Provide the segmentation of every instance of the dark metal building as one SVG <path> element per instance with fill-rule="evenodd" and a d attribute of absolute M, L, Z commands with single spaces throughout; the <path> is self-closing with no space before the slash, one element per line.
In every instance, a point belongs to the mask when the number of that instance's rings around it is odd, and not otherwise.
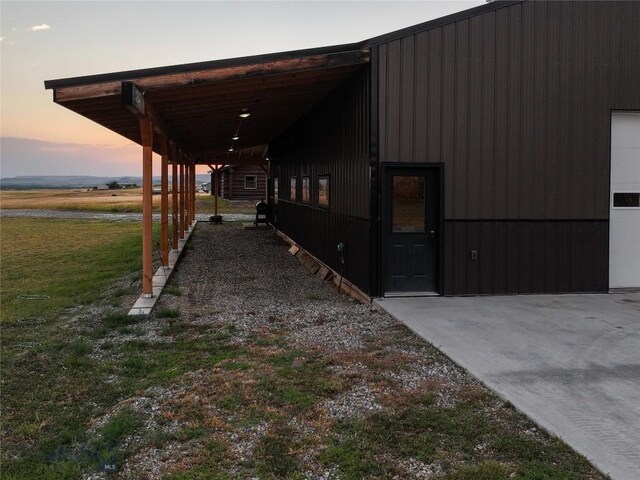
<path fill-rule="evenodd" d="M 370 50 L 372 61 L 271 142 L 272 170 L 278 183 L 278 228 L 334 269 L 338 268 L 335 246 L 340 240 L 347 244 L 345 277 L 369 295 L 410 292 L 458 295 L 558 292 L 601 292 L 609 289 L 610 142 L 613 111 L 640 110 L 640 2 L 554 2 L 528 1 L 524 2 L 497 2 L 369 40 L 362 45 Z M 318 184 L 324 174 L 329 180 L 329 207 L 318 205 Z M 301 199 L 304 178 L 310 182 L 309 201 Z M 290 182 L 296 182 L 295 198 Z"/>
<path fill-rule="evenodd" d="M 166 140 L 170 145 L 168 163 L 191 164 L 230 164 L 220 160 L 237 128 L 238 113 L 252 111 L 245 124 L 238 149 L 269 148 L 270 194 L 277 229 L 368 296 L 403 294 L 475 295 L 556 292 L 603 292 L 615 287 L 640 288 L 640 91 L 640 2 L 612 1 L 529 1 L 495 2 L 355 44 L 51 81 L 55 101 L 157 152 Z M 141 124 L 151 121 L 158 135 L 146 138 Z M 336 245 L 344 243 L 342 264 Z"/>

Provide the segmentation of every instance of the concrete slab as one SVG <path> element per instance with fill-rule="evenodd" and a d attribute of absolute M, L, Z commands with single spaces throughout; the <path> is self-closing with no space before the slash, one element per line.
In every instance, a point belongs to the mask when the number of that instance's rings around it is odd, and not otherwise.
<path fill-rule="evenodd" d="M 640 292 L 610 295 L 552 295 L 489 297 L 442 297 L 377 299 L 377 303 L 423 338 L 430 342 L 545 429 L 563 439 L 576 450 L 586 456 L 596 467 L 616 480 L 638 480 L 640 470 Z"/>
<path fill-rule="evenodd" d="M 169 255 L 169 265 L 159 267 L 152 279 L 152 297 L 148 298 L 140 296 L 128 313 L 128 315 L 149 315 L 158 299 L 163 289 L 174 270 L 174 266 L 177 264 L 185 246 L 195 227 L 195 224 L 185 231 L 184 239 L 178 240 L 178 248 L 170 250 Z"/>

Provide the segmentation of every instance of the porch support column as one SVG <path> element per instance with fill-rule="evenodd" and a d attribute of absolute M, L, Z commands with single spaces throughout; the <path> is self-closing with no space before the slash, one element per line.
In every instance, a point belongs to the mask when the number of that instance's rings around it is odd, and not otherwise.
<path fill-rule="evenodd" d="M 185 180 L 186 187 L 185 190 L 186 200 L 185 198 L 186 218 L 186 223 L 187 229 L 191 228 L 192 221 L 191 214 L 191 159 L 188 159 L 188 162 L 185 166 L 186 171 Z"/>
<path fill-rule="evenodd" d="M 218 216 L 218 208 L 219 186 L 220 180 L 219 173 L 219 169 L 217 168 L 214 170 L 215 174 L 215 191 L 214 196 L 215 194 L 214 203 L 214 214 Z"/>
<path fill-rule="evenodd" d="M 162 135 L 161 140 L 161 237 L 160 241 L 162 266 L 166 267 L 169 265 L 168 242 L 168 177 L 169 143 L 168 138 L 164 135 Z"/>
<path fill-rule="evenodd" d="M 152 233 L 152 168 L 153 130 L 153 124 L 150 118 L 145 116 L 140 116 L 139 121 L 143 151 L 143 206 L 142 217 L 143 221 L 142 242 L 142 265 L 143 283 L 142 296 L 150 299 L 153 295 L 153 291 L 152 278 L 153 280 Z"/>
<path fill-rule="evenodd" d="M 171 245 L 174 250 L 178 250 L 178 218 L 179 214 L 178 207 L 178 186 L 179 182 L 178 177 L 177 154 L 177 150 L 174 144 L 171 144 L 171 148 L 172 176 L 172 240 Z"/>
<path fill-rule="evenodd" d="M 180 159 L 179 176 L 180 180 L 179 195 L 179 238 L 184 240 L 185 229 L 184 198 L 185 189 L 184 172 L 184 154 L 180 153 Z"/>
<path fill-rule="evenodd" d="M 194 226 L 196 222 L 196 165 L 195 160 L 192 166 L 192 173 L 191 178 L 192 182 L 192 186 L 191 190 L 192 194 L 192 222 Z"/>

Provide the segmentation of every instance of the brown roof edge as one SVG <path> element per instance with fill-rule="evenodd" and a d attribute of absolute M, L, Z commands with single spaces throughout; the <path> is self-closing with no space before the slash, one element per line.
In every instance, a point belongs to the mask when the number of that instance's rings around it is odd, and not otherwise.
<path fill-rule="evenodd" d="M 266 54 L 209 61 L 133 70 L 51 80 L 44 81 L 45 89 L 49 89 L 73 86 L 78 86 L 106 82 L 128 80 L 145 77 L 212 69 L 241 66 L 272 61 L 291 59 L 309 56 L 353 51 L 357 51 L 362 49 L 359 43 L 339 45 Z"/>

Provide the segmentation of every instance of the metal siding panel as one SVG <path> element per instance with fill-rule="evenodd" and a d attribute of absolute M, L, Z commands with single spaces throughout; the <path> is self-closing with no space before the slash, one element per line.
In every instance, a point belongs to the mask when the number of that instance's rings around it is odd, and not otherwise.
<path fill-rule="evenodd" d="M 465 164 L 465 168 L 467 187 L 460 192 L 465 195 L 466 212 L 464 218 L 473 219 L 480 218 L 482 200 L 482 187 L 483 173 L 481 168 L 482 154 L 482 62 L 482 17 L 478 16 L 469 19 L 468 55 L 469 55 L 467 80 L 468 90 L 467 108 L 468 112 L 467 127 L 468 137 L 467 156 Z"/>
<path fill-rule="evenodd" d="M 493 218 L 496 192 L 494 187 L 495 171 L 494 167 L 495 163 L 494 133 L 496 128 L 495 119 L 496 114 L 495 47 L 496 34 L 495 11 L 483 17 L 482 32 L 482 76 L 481 80 L 482 98 L 481 105 L 482 109 L 481 130 L 480 171 L 480 193 L 479 218 Z"/>
<path fill-rule="evenodd" d="M 494 143 L 495 147 L 494 158 L 494 191 L 493 218 L 502 219 L 506 218 L 507 194 L 508 189 L 507 166 L 509 160 L 508 153 L 509 129 L 508 74 L 509 45 L 508 41 L 509 25 L 508 9 L 503 9 L 496 12 L 496 59 L 495 90 L 496 94 L 495 101 L 495 120 Z"/>
<path fill-rule="evenodd" d="M 545 204 L 547 195 L 547 184 L 546 155 L 545 146 L 547 142 L 546 134 L 547 98 L 546 92 L 547 64 L 547 2 L 534 3 L 533 36 L 533 93 L 532 158 L 532 167 L 533 175 L 531 181 L 531 218 L 540 219 L 545 219 Z"/>
<path fill-rule="evenodd" d="M 438 28 L 428 32 L 428 48 L 427 67 L 428 97 L 427 130 L 426 134 L 427 138 L 427 146 L 428 150 L 427 157 L 427 162 L 442 162 L 441 151 L 442 93 L 442 29 Z M 420 78 L 419 82 L 424 82 Z"/>
<path fill-rule="evenodd" d="M 585 168 L 588 160 L 584 155 L 584 127 L 585 103 L 589 100 L 585 97 L 584 66 L 585 62 L 584 53 L 584 46 L 585 38 L 583 1 L 572 5 L 571 15 L 568 19 L 570 23 L 571 45 L 571 66 L 570 75 L 573 91 L 572 100 L 571 119 L 572 139 L 571 137 L 570 177 L 566 186 L 571 193 L 570 200 L 569 214 L 568 218 L 582 218 L 584 198 L 589 195 L 585 180 Z"/>
<path fill-rule="evenodd" d="M 570 205 L 571 160 L 571 148 L 570 139 L 572 134 L 571 129 L 571 110 L 573 91 L 572 84 L 567 68 L 572 60 L 572 56 L 569 29 L 567 18 L 567 11 L 570 10 L 570 5 L 559 1 L 560 35 L 559 39 L 560 47 L 560 56 L 559 60 L 560 72 L 558 86 L 559 108 L 558 122 L 559 126 L 558 131 L 559 140 L 557 169 L 558 187 L 558 193 L 557 214 L 558 218 L 571 218 Z"/>
<path fill-rule="evenodd" d="M 445 166 L 445 187 L 444 191 L 445 197 L 445 219 L 455 219 L 454 208 L 454 202 L 457 188 L 455 181 L 454 148 L 455 75 L 455 62 L 456 30 L 455 23 L 443 28 L 442 88 L 441 143 L 441 160 Z"/>
<path fill-rule="evenodd" d="M 469 128 L 468 122 L 469 102 L 469 20 L 457 22 L 456 38 L 455 78 L 454 121 L 454 154 L 453 158 L 454 164 L 453 175 L 455 187 L 453 213 L 455 219 L 467 219 L 467 211 L 466 193 L 468 189 L 468 146 Z"/>
<path fill-rule="evenodd" d="M 558 174 L 558 166 L 560 162 L 559 151 L 560 136 L 559 131 L 559 105 L 560 101 L 559 94 L 560 72 L 560 18 L 558 2 L 545 3 L 547 10 L 547 23 L 545 56 L 546 72 L 546 87 L 545 91 L 546 103 L 546 114 L 544 122 L 545 128 L 545 172 L 544 219 L 557 218 L 558 214 L 559 189 Z"/>
<path fill-rule="evenodd" d="M 472 295 L 477 295 L 479 292 L 479 267 L 480 259 L 476 260 L 471 260 L 470 251 L 475 249 L 478 253 L 479 257 L 483 254 L 481 247 L 481 236 L 482 226 L 481 222 L 474 221 L 476 222 L 467 222 L 466 233 L 466 246 L 464 254 L 466 269 L 466 277 L 465 294 Z"/>
<path fill-rule="evenodd" d="M 428 157 L 428 114 L 431 100 L 429 97 L 429 84 L 432 80 L 428 74 L 428 52 L 429 48 L 427 31 L 415 36 L 415 109 L 414 116 L 415 120 L 414 133 L 414 162 L 427 162 L 431 160 Z"/>
<path fill-rule="evenodd" d="M 378 69 L 377 73 L 378 77 L 378 115 L 379 133 L 378 137 L 379 153 L 380 162 L 386 162 L 391 161 L 387 154 L 387 98 L 388 94 L 387 79 L 387 45 L 380 45 L 378 48 Z M 377 74 L 374 70 L 373 75 Z"/>
<path fill-rule="evenodd" d="M 509 8 L 509 33 L 508 88 L 507 92 L 508 100 L 508 125 L 507 136 L 508 140 L 507 157 L 507 186 L 506 209 L 506 218 L 519 218 L 519 196 L 520 165 L 521 151 L 520 141 L 521 129 L 521 66 L 522 56 L 521 47 L 522 39 L 521 16 L 521 8 L 519 4 Z"/>
<path fill-rule="evenodd" d="M 386 123 L 387 133 L 387 153 L 386 157 L 391 161 L 399 161 L 400 157 L 400 126 L 401 104 L 401 42 L 400 40 L 392 42 L 388 45 L 389 55 L 388 54 L 387 89 L 387 119 Z"/>
<path fill-rule="evenodd" d="M 415 52 L 414 35 L 401 39 L 401 100 L 400 123 L 400 134 L 399 157 L 401 162 L 414 162 L 414 138 L 415 120 L 414 116 L 415 88 Z"/>
<path fill-rule="evenodd" d="M 542 172 L 534 170 L 533 153 L 533 123 L 535 104 L 543 100 L 534 98 L 533 81 L 534 71 L 533 67 L 534 51 L 534 37 L 533 33 L 534 9 L 534 2 L 524 2 L 522 6 L 522 49 L 521 70 L 522 74 L 521 81 L 521 130 L 519 184 L 519 207 L 518 218 L 533 218 L 533 205 L 535 201 L 532 186 L 533 178 Z M 544 195 L 544 190 L 540 194 L 541 199 Z"/>

